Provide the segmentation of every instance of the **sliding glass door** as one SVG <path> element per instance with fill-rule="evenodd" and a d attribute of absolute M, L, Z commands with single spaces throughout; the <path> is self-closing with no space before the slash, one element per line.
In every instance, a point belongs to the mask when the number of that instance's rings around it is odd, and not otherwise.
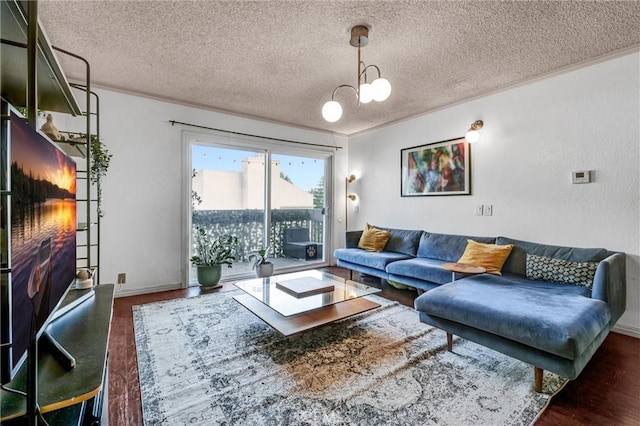
<path fill-rule="evenodd" d="M 189 259 L 193 254 L 193 237 L 200 227 L 213 237 L 229 234 L 237 237 L 236 259 L 231 268 L 223 268 L 223 279 L 247 277 L 256 274 L 252 269 L 251 255 L 261 248 L 268 247 L 275 271 L 282 272 L 311 268 L 325 263 L 327 247 L 325 235 L 328 231 L 327 208 L 325 193 L 328 186 L 326 177 L 330 169 L 330 158 L 326 155 L 288 155 L 277 149 L 260 149 L 250 144 L 218 144 L 214 138 L 188 139 L 189 175 L 185 177 L 190 194 L 187 223 L 186 253 Z M 189 285 L 197 285 L 195 268 L 189 264 L 186 278 Z"/>
<path fill-rule="evenodd" d="M 270 239 L 274 254 L 283 266 L 296 267 L 310 266 L 314 264 L 324 262 L 325 220 L 325 171 L 326 165 L 324 160 L 316 158 L 278 154 L 272 154 L 271 159 L 271 180 L 270 184 L 271 206 L 271 230 Z"/>

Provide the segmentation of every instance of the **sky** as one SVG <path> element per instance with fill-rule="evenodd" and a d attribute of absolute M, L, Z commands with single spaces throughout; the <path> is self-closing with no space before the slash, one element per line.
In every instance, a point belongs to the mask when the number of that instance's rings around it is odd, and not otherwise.
<path fill-rule="evenodd" d="M 197 170 L 241 171 L 243 159 L 256 156 L 256 152 L 199 145 L 192 145 L 192 168 Z M 280 161 L 280 168 L 283 173 L 288 176 L 295 185 L 306 191 L 316 187 L 321 178 L 324 176 L 324 160 L 305 157 L 281 155 L 282 154 L 272 154 L 272 160 Z"/>

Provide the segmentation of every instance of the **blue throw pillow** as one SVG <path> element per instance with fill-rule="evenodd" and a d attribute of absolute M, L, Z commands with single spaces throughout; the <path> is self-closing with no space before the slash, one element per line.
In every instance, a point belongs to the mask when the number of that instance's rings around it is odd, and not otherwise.
<path fill-rule="evenodd" d="M 537 280 L 566 283 L 584 286 L 588 288 L 592 288 L 595 274 L 598 266 L 598 262 L 575 262 L 549 257 L 527 254 L 526 257 L 526 277 L 530 279 Z"/>
<path fill-rule="evenodd" d="M 390 232 L 390 237 L 383 251 L 389 251 L 404 254 L 415 257 L 417 251 L 420 238 L 423 233 L 421 230 L 408 230 L 388 228 L 375 226 L 376 228 Z"/>

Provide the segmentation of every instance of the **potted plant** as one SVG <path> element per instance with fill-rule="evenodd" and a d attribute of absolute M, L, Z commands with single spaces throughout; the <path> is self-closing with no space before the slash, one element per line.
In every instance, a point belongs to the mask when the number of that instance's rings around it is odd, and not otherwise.
<path fill-rule="evenodd" d="M 203 227 L 197 225 L 194 239 L 196 254 L 192 256 L 190 260 L 193 265 L 197 267 L 197 278 L 198 282 L 202 287 L 209 288 L 216 288 L 220 287 L 219 282 L 221 278 L 222 265 L 226 264 L 230 269 L 235 259 L 234 253 L 237 242 L 237 237 L 226 234 L 214 239 Z"/>
<path fill-rule="evenodd" d="M 104 214 L 101 208 L 102 202 L 102 185 L 101 185 L 103 177 L 106 176 L 112 156 L 109 152 L 104 143 L 95 135 L 91 135 L 90 140 L 91 165 L 90 168 L 90 179 L 92 184 L 96 185 L 97 197 L 97 212 L 99 216 L 103 218 Z"/>
<path fill-rule="evenodd" d="M 273 263 L 267 260 L 271 256 L 269 252 L 271 246 L 268 246 L 259 250 L 254 254 L 249 257 L 249 260 L 254 262 L 253 265 L 253 269 L 256 270 L 256 276 L 260 278 L 265 277 L 271 276 L 273 273 Z"/>

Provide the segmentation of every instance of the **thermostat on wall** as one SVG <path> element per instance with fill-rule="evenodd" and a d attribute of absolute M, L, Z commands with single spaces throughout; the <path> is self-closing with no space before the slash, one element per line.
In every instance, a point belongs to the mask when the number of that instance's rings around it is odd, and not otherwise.
<path fill-rule="evenodd" d="M 574 184 L 578 184 L 589 183 L 591 174 L 589 170 L 585 170 L 587 171 L 573 171 L 572 174 L 572 183 Z"/>

